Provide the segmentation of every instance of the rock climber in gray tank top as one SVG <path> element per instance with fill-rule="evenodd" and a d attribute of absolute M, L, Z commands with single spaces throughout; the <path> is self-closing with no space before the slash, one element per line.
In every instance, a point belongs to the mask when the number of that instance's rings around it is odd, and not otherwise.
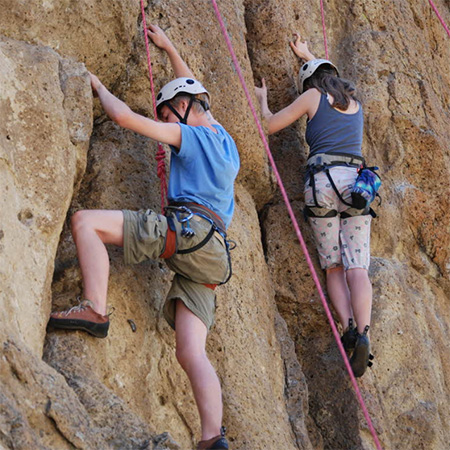
<path fill-rule="evenodd" d="M 297 32 L 295 41 L 290 43 L 295 54 L 305 61 L 299 72 L 299 88 L 301 95 L 291 104 L 274 115 L 268 108 L 266 83 L 263 78 L 261 88 L 255 88 L 263 115 L 267 122 L 269 134 L 275 133 L 291 124 L 302 116 L 307 115 L 306 140 L 310 148 L 305 179 L 305 212 L 313 232 L 321 266 L 326 272 L 328 294 L 338 315 L 343 331 L 342 342 L 347 353 L 355 376 L 361 377 L 370 363 L 370 347 L 368 335 L 372 305 L 372 287 L 368 274 L 370 259 L 370 227 L 371 221 L 370 208 L 357 209 L 352 206 L 351 192 L 357 176 L 357 170 L 365 162 L 361 152 L 363 132 L 363 111 L 352 83 L 340 77 L 337 68 L 328 60 L 316 59 L 308 49 L 306 42 L 302 42 Z"/>

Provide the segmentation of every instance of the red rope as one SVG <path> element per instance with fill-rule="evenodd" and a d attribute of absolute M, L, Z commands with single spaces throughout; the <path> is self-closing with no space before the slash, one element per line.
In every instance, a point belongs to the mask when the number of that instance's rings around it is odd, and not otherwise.
<path fill-rule="evenodd" d="M 448 27 L 444 21 L 437 8 L 432 0 L 429 0 L 429 2 L 432 8 L 436 14 L 438 18 L 443 26 L 449 37 L 450 37 L 450 31 Z"/>
<path fill-rule="evenodd" d="M 382 450 L 381 446 L 360 391 L 353 373 L 348 359 L 340 339 L 340 336 L 327 303 L 319 280 L 293 211 L 285 189 L 271 152 L 264 133 L 242 73 L 240 66 L 234 51 L 220 12 L 217 5 L 216 0 L 211 0 L 224 37 L 235 67 L 238 76 L 246 96 L 250 108 L 268 157 L 270 161 L 294 228 L 310 270 L 329 321 L 340 352 L 342 356 L 357 396 L 376 446 L 377 450 Z"/>
<path fill-rule="evenodd" d="M 324 40 L 325 54 L 326 59 L 328 59 L 328 51 L 327 40 L 326 31 L 325 18 L 324 9 L 323 0 L 320 0 L 320 4 L 322 21 L 323 36 Z"/>
<path fill-rule="evenodd" d="M 161 209 L 164 213 L 164 208 L 166 204 L 167 190 L 166 172 L 165 161 L 165 152 L 162 144 L 158 141 L 158 150 L 155 157 L 157 162 L 157 174 L 160 179 L 161 203 Z M 157 115 L 155 93 L 151 63 L 150 51 L 148 38 L 144 4 L 143 0 L 140 0 L 145 42 L 147 56 L 147 60 L 151 90 L 154 117 L 156 121 Z"/>

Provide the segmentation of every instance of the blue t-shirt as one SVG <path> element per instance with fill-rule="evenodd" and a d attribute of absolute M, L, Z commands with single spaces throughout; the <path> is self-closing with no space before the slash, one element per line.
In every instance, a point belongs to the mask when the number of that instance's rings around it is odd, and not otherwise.
<path fill-rule="evenodd" d="M 168 200 L 176 202 L 193 202 L 201 204 L 210 209 L 221 217 L 227 229 L 231 221 L 234 209 L 234 181 L 238 173 L 240 166 L 239 154 L 235 142 L 222 126 L 213 125 L 217 133 L 207 127 L 199 126 L 195 127 L 179 123 L 181 130 L 181 145 L 179 150 L 172 146 L 170 166 L 170 176 L 168 190 Z"/>
<path fill-rule="evenodd" d="M 363 115 L 361 103 L 359 109 L 356 113 L 348 114 L 338 111 L 330 105 L 326 95 L 322 94 L 317 112 L 307 124 L 305 137 L 310 149 L 309 157 L 321 153 L 341 153 L 362 156 L 361 150 L 363 137 Z"/>

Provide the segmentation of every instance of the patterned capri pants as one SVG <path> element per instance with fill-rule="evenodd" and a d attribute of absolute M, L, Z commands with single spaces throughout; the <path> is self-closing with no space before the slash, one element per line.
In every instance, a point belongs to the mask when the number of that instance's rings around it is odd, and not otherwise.
<path fill-rule="evenodd" d="M 340 213 L 350 210 L 350 207 L 342 202 L 331 185 L 326 173 L 323 171 L 315 174 L 316 198 L 319 205 L 323 208 L 337 211 L 338 215 L 334 217 L 309 217 L 309 222 L 312 228 L 321 266 L 325 270 L 344 265 L 344 269 L 362 268 L 368 270 L 370 262 L 370 226 L 372 217 L 368 214 L 363 216 L 364 210 L 352 210 L 352 217 L 341 218 Z M 328 170 L 340 194 L 346 202 L 351 203 L 351 192 L 357 176 L 357 168 L 337 166 Z M 307 182 L 305 186 L 305 204 L 311 207 L 315 206 L 312 187 Z"/>

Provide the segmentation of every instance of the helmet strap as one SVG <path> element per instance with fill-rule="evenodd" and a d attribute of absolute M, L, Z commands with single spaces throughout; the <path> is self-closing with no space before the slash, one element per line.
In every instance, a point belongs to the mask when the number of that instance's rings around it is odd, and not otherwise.
<path fill-rule="evenodd" d="M 180 121 L 180 122 L 184 123 L 186 122 L 183 122 L 183 118 L 179 113 L 171 104 L 168 100 L 165 104 L 171 111 Z"/>
<path fill-rule="evenodd" d="M 195 95 L 191 95 L 191 97 L 187 108 L 183 119 L 181 119 L 181 123 L 185 124 L 187 123 L 187 119 L 193 104 L 195 100 Z"/>
<path fill-rule="evenodd" d="M 210 108 L 208 102 L 203 100 L 198 99 L 194 100 L 199 103 L 203 108 L 205 111 L 205 112 L 209 110 Z"/>
<path fill-rule="evenodd" d="M 195 95 L 191 95 L 190 98 L 184 117 L 182 117 L 169 101 L 165 102 L 167 106 L 172 112 L 180 121 L 181 123 L 185 124 L 187 123 L 187 119 L 191 109 L 194 102 L 199 102 L 205 111 L 209 110 L 209 106 L 207 102 L 200 100 L 195 98 Z"/>

